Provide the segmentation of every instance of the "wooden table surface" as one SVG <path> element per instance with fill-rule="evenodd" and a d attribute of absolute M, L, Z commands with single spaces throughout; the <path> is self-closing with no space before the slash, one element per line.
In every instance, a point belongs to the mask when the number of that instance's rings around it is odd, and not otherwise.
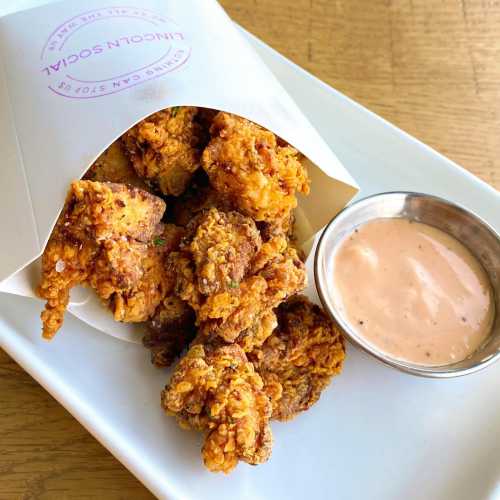
<path fill-rule="evenodd" d="M 233 18 L 279 51 L 333 86 L 454 160 L 498 189 L 500 185 L 500 119 L 498 101 L 500 94 L 500 0 L 293 0 L 223 0 L 222 4 Z M 110 453 L 94 440 L 80 424 L 4 353 L 0 352 L 0 499 L 148 499 L 153 497 Z"/>

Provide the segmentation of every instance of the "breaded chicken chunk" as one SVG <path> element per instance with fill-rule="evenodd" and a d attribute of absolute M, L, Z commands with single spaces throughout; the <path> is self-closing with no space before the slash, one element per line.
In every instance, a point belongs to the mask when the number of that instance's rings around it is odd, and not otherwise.
<path fill-rule="evenodd" d="M 261 346 L 277 327 L 277 318 L 275 313 L 271 308 L 263 313 L 247 328 L 240 333 L 233 343 L 241 347 L 245 353 L 249 353 Z M 228 345 L 228 343 L 216 333 L 212 333 L 208 334 L 202 331 L 198 331 L 197 335 L 192 339 L 191 346 L 199 344 L 209 346 L 212 348 Z"/>
<path fill-rule="evenodd" d="M 285 232 L 290 223 L 291 212 L 297 205 L 296 193 L 309 194 L 309 186 L 307 173 L 300 161 L 296 150 L 288 145 L 279 145 L 277 137 L 271 132 L 245 119 L 228 113 L 220 112 L 214 119 L 210 130 L 212 138 L 203 153 L 202 164 L 209 177 L 211 185 L 220 193 L 229 198 L 238 210 L 258 221 L 263 221 L 279 226 Z"/>
<path fill-rule="evenodd" d="M 234 342 L 245 331 L 252 328 L 267 313 L 289 297 L 302 290 L 306 285 L 306 274 L 303 262 L 299 258 L 295 249 L 288 247 L 285 251 L 256 274 L 250 275 L 242 281 L 238 287 L 228 291 L 209 296 L 196 315 L 200 323 L 200 331 L 209 338 L 215 334 L 226 342 Z"/>
<path fill-rule="evenodd" d="M 121 184 L 86 181 L 76 181 L 72 183 L 60 221 L 68 234 L 78 238 L 92 237 L 97 241 L 108 239 L 118 239 L 122 236 L 142 242 L 150 241 L 155 232 L 165 210 L 165 201 L 140 189 Z"/>
<path fill-rule="evenodd" d="M 130 269 L 138 269 L 137 279 L 125 285 L 121 284 L 103 294 L 102 289 L 93 286 L 93 279 L 89 280 L 89 284 L 95 289 L 97 293 L 105 302 L 113 313 L 115 321 L 138 323 L 146 321 L 153 315 L 167 292 L 169 280 L 165 268 L 165 260 L 168 253 L 166 247 L 158 244 L 159 239 L 163 236 L 160 232 L 147 244 L 141 243 L 145 250 L 142 258 L 130 262 Z M 102 276 L 109 275 L 109 269 L 102 268 Z M 99 279 L 100 273 L 97 267 L 94 276 Z"/>
<path fill-rule="evenodd" d="M 90 277 L 88 283 L 106 303 L 113 313 L 115 320 L 125 322 L 144 322 L 153 316 L 167 294 L 171 292 L 173 284 L 172 276 L 167 273 L 166 266 L 166 256 L 172 251 L 178 247 L 183 230 L 172 224 L 158 224 L 156 231 L 147 243 L 122 240 L 111 243 L 115 253 L 113 259 L 108 258 L 107 248 L 110 244 L 110 240 L 104 242 L 94 272 Z"/>
<path fill-rule="evenodd" d="M 319 307 L 311 303 L 305 296 L 295 296 L 277 308 L 278 327 L 260 348 L 255 348 L 248 356 L 264 381 L 265 389 L 273 404 L 272 418 L 284 421 L 292 419 L 295 415 L 310 408 L 319 398 L 322 391 L 330 382 L 333 376 L 338 375 L 341 371 L 345 355 L 344 341 L 341 332 Z"/>
<path fill-rule="evenodd" d="M 143 120 L 123 135 L 122 140 L 138 175 L 145 179 L 164 194 L 178 196 L 184 192 L 193 174 L 200 165 L 201 152 L 204 145 L 204 133 L 201 125 L 196 120 L 198 109 L 194 107 L 174 107 L 157 112 Z"/>
<path fill-rule="evenodd" d="M 193 260 L 195 273 L 197 277 L 197 290 L 204 295 L 208 295 L 224 291 L 237 286 L 244 277 L 249 266 L 261 245 L 260 235 L 253 221 L 237 212 L 222 212 L 216 209 L 211 209 L 193 220 L 188 227 L 186 236 L 181 245 L 181 249 L 190 254 Z"/>
<path fill-rule="evenodd" d="M 194 345 L 176 367 L 170 382 L 162 393 L 162 405 L 168 414 L 174 415 L 183 428 L 199 430 L 205 432 L 205 440 L 202 450 L 202 456 L 206 467 L 211 471 L 229 473 L 241 460 L 251 464 L 259 464 L 267 461 L 271 453 L 272 437 L 269 421 L 271 413 L 271 404 L 269 398 L 263 391 L 262 379 L 255 371 L 242 349 L 236 345 L 222 346 L 215 348 L 208 346 Z"/>
<path fill-rule="evenodd" d="M 111 182 L 131 185 L 147 191 L 148 187 L 143 179 L 139 178 L 131 163 L 130 159 L 126 156 L 122 140 L 118 140 L 113 143 L 99 156 L 86 173 L 82 179 L 100 182 Z"/>
<path fill-rule="evenodd" d="M 71 186 L 62 212 L 42 256 L 42 276 L 38 291 L 39 296 L 47 301 L 42 317 L 44 338 L 52 338 L 62 324 L 64 312 L 68 304 L 70 289 L 79 284 L 93 286 L 104 301 L 110 304 L 117 318 L 124 321 L 144 321 L 154 310 L 163 297 L 164 251 L 153 242 L 164 231 L 160 222 L 166 204 L 160 199 L 142 190 L 121 184 L 86 181 L 74 181 Z"/>
<path fill-rule="evenodd" d="M 187 302 L 198 312 L 207 297 L 213 294 L 237 288 L 250 266 L 261 245 L 260 235 L 253 221 L 237 212 L 223 212 L 213 208 L 207 211 L 202 212 L 190 222 L 186 229 L 186 235 L 181 243 L 179 252 L 173 252 L 168 263 L 169 271 L 176 276 L 176 294 Z"/>
<path fill-rule="evenodd" d="M 288 246 L 286 238 L 281 236 L 262 244 L 259 233 L 253 221 L 237 212 L 225 213 L 213 208 L 194 219 L 187 229 L 186 236 L 181 243 L 179 252 L 173 252 L 168 259 L 168 271 L 176 276 L 176 294 L 195 310 L 200 333 L 208 339 L 217 336 L 226 342 L 234 342 L 243 332 L 246 348 L 250 348 L 250 340 L 254 331 L 256 338 L 263 337 L 258 325 L 263 316 L 289 297 L 304 288 L 306 284 L 305 268 L 294 249 Z"/>

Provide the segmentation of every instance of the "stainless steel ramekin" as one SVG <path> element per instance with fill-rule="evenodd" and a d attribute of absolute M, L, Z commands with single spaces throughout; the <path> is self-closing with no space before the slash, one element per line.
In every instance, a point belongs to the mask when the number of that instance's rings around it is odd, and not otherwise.
<path fill-rule="evenodd" d="M 321 301 L 325 309 L 344 331 L 347 338 L 353 343 L 374 357 L 388 365 L 411 374 L 425 377 L 446 378 L 470 374 L 486 367 L 500 358 L 500 237 L 497 232 L 479 217 L 462 207 L 438 197 L 419 193 L 405 192 L 388 192 L 364 198 L 348 206 L 335 217 L 327 226 L 321 236 L 316 249 L 314 268 L 316 287 Z M 487 273 L 493 290 L 496 313 L 491 333 L 481 346 L 469 357 L 461 361 L 439 366 L 425 366 L 406 362 L 395 358 L 377 349 L 351 328 L 343 316 L 336 308 L 332 298 L 333 252 L 344 236 L 356 227 L 373 219 L 394 217 L 404 218 L 428 224 L 446 232 L 462 242 L 476 257 Z"/>

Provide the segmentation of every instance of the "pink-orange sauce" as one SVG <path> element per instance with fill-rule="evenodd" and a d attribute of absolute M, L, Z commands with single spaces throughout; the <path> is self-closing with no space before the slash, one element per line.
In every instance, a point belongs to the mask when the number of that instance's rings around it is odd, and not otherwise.
<path fill-rule="evenodd" d="M 457 240 L 446 233 L 428 225 L 399 218 L 375 219 L 358 227 L 340 242 L 333 256 L 333 285 L 335 306 L 350 326 L 370 344 L 391 356 L 404 361 L 429 366 L 453 363 L 464 359 L 475 351 L 489 335 L 494 318 L 494 305 L 491 286 L 485 271 L 468 249 Z"/>

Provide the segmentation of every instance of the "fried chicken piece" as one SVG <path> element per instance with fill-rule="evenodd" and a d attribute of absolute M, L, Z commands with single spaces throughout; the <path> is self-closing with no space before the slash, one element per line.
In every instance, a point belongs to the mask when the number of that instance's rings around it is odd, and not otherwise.
<path fill-rule="evenodd" d="M 333 376 L 338 375 L 341 371 L 345 355 L 345 346 L 341 332 L 319 307 L 311 303 L 305 296 L 295 296 L 277 308 L 278 327 L 260 348 L 256 348 L 249 354 L 249 358 L 264 381 L 265 389 L 273 404 L 272 418 L 284 421 L 292 419 L 295 415 L 310 408 L 319 398 L 322 391 L 330 382 Z"/>
<path fill-rule="evenodd" d="M 139 259 L 130 261 L 130 268 L 138 270 L 137 278 L 122 286 L 118 286 L 110 293 L 103 294 L 100 288 L 94 287 L 99 296 L 106 301 L 112 312 L 116 321 L 137 323 L 147 321 L 154 313 L 167 292 L 169 280 L 165 268 L 166 247 L 156 244 L 162 233 L 159 234 L 153 241 L 147 244 L 141 244 L 144 248 L 142 257 L 138 252 Z M 103 272 L 105 276 L 109 273 L 109 269 L 104 268 Z M 94 276 L 99 276 L 98 272 Z M 91 279 L 90 284 L 93 284 Z"/>
<path fill-rule="evenodd" d="M 99 182 L 110 182 L 131 185 L 144 190 L 148 190 L 146 183 L 139 177 L 134 169 L 130 160 L 126 155 L 122 141 L 118 140 L 110 145 L 96 160 L 91 166 L 84 176 L 83 180 L 91 180 Z"/>
<path fill-rule="evenodd" d="M 160 190 L 163 194 L 178 196 L 184 192 L 193 174 L 200 165 L 200 159 L 203 146 L 203 128 L 195 119 L 199 109 L 192 107 L 173 107 L 156 113 L 143 120 L 124 134 L 122 138 L 135 170 L 140 177 L 145 179 Z"/>
<path fill-rule="evenodd" d="M 238 210 L 258 221 L 263 221 L 276 225 L 283 231 L 287 231 L 291 221 L 291 212 L 297 205 L 296 193 L 309 194 L 309 186 L 307 172 L 299 160 L 297 150 L 287 145 L 280 145 L 275 134 L 243 118 L 221 111 L 214 119 L 211 128 L 212 139 L 202 154 L 202 164 L 209 177 L 211 185 L 220 193 L 228 197 Z"/>
<path fill-rule="evenodd" d="M 234 342 L 242 332 L 252 327 L 262 316 L 288 298 L 306 287 L 306 274 L 304 265 L 299 258 L 295 249 L 288 247 L 285 252 L 265 266 L 259 273 L 251 276 L 242 281 L 239 287 L 229 292 L 219 293 L 208 297 L 198 313 L 198 319 L 201 323 L 200 329 L 207 337 L 217 335 L 227 342 Z"/>
<path fill-rule="evenodd" d="M 157 230 L 148 243 L 128 242 L 122 239 L 113 243 L 115 247 L 115 259 L 111 258 L 101 250 L 101 256 L 105 256 L 101 273 L 99 267 L 100 259 L 97 260 L 95 271 L 88 282 L 96 291 L 101 298 L 105 300 L 112 311 L 116 321 L 129 322 L 144 322 L 152 316 L 161 302 L 172 289 L 174 283 L 165 266 L 166 257 L 172 250 L 177 249 L 184 230 L 172 224 L 158 224 Z M 109 290 L 99 282 L 100 276 L 104 276 L 104 283 L 109 282 L 113 285 Z M 109 245 L 109 241 L 105 241 L 104 248 Z M 119 280 L 113 279 L 119 276 Z"/>
<path fill-rule="evenodd" d="M 202 456 L 206 467 L 213 472 L 230 472 L 240 460 L 255 465 L 267 461 L 271 453 L 272 437 L 269 421 L 272 409 L 269 399 L 263 391 L 262 379 L 255 371 L 242 349 L 238 345 L 223 346 L 215 348 L 201 345 L 194 345 L 177 365 L 170 382 L 162 393 L 162 406 L 168 414 L 175 415 L 182 428 L 205 431 L 205 440 L 202 450 Z"/>
<path fill-rule="evenodd" d="M 42 257 L 42 276 L 38 291 L 39 296 L 47 301 L 45 309 L 42 313 L 43 336 L 48 339 L 53 337 L 62 324 L 64 313 L 68 303 L 70 289 L 79 284 L 92 285 L 103 299 L 110 300 L 114 292 L 126 294 L 132 291 L 146 291 L 148 280 L 156 281 L 161 257 L 150 240 L 162 229 L 159 223 L 165 209 L 165 204 L 161 199 L 136 188 L 119 184 L 84 181 L 75 181 L 71 185 L 64 207 Z M 137 307 L 134 303 L 135 312 L 129 317 L 138 316 Z M 123 314 L 124 321 L 128 314 Z"/>
<path fill-rule="evenodd" d="M 165 202 L 161 199 L 142 190 L 121 184 L 86 181 L 75 181 L 71 185 L 65 208 L 61 216 L 66 233 L 74 238 L 83 240 L 91 238 L 97 241 L 108 239 L 118 239 L 122 236 L 142 242 L 150 241 L 155 232 L 165 210 Z"/>
<path fill-rule="evenodd" d="M 173 364 L 173 363 L 194 338 L 196 334 L 195 319 L 195 315 L 193 309 L 185 302 L 174 295 L 168 295 L 157 308 L 153 317 L 148 323 L 148 332 L 143 339 L 143 345 L 151 351 L 151 362 L 158 367 L 167 367 Z"/>
<path fill-rule="evenodd" d="M 169 264 L 171 272 L 177 275 L 176 293 L 186 301 L 198 312 L 207 295 L 237 288 L 245 275 L 261 245 L 260 235 L 253 221 L 237 212 L 222 212 L 213 208 L 194 217 L 186 229 L 186 235 L 180 246 L 180 252 L 172 254 Z"/>
<path fill-rule="evenodd" d="M 283 300 L 303 289 L 306 284 L 306 274 L 304 266 L 294 249 L 288 246 L 287 239 L 281 235 L 261 245 L 259 234 L 252 220 L 236 212 L 223 213 L 214 208 L 194 219 L 188 227 L 186 236 L 181 244 L 179 252 L 173 252 L 168 259 L 168 271 L 176 276 L 176 294 L 195 310 L 200 332 L 207 340 L 217 336 L 226 342 L 232 343 L 243 333 L 245 349 L 249 350 L 252 337 L 258 342 L 263 335 L 260 326 L 263 317 L 280 304 Z"/>
<path fill-rule="evenodd" d="M 190 253 L 193 259 L 197 281 L 197 288 L 200 293 L 207 295 L 221 292 L 237 286 L 243 278 L 254 256 L 259 251 L 261 244 L 260 235 L 253 221 L 237 212 L 222 212 L 215 209 L 211 209 L 192 222 L 188 227 L 186 239 L 181 245 L 181 249 Z"/>

